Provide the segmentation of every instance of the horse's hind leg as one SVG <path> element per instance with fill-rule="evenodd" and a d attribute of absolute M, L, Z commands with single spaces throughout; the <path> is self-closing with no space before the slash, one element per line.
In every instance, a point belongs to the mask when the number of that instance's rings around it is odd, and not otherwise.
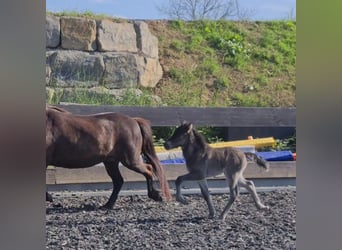
<path fill-rule="evenodd" d="M 156 201 L 161 201 L 163 200 L 161 195 L 160 194 L 154 186 L 153 179 L 153 169 L 152 165 L 148 164 L 144 164 L 147 171 L 147 172 L 143 173 L 145 172 L 141 173 L 145 176 L 146 180 L 148 193 L 148 197 Z"/>
<path fill-rule="evenodd" d="M 128 168 L 132 170 L 145 176 L 147 185 L 148 197 L 156 201 L 162 201 L 162 197 L 159 192 L 156 189 L 154 186 L 153 181 L 153 169 L 152 165 L 143 163 L 141 159 L 141 161 L 140 163 L 132 164 L 134 163 L 129 164 L 125 164 Z"/>
<path fill-rule="evenodd" d="M 202 195 L 206 201 L 207 205 L 208 205 L 209 213 L 209 218 L 213 218 L 215 214 L 215 210 L 213 204 L 209 191 L 208 186 L 206 179 L 203 180 L 199 181 L 198 182 L 199 186 L 201 190 Z"/>
<path fill-rule="evenodd" d="M 262 210 L 268 210 L 269 208 L 269 207 L 262 204 L 258 196 L 253 182 L 249 180 L 247 180 L 243 177 L 241 175 L 241 178 L 239 180 L 239 184 L 248 190 L 250 194 L 251 194 L 257 208 L 257 209 Z"/>
<path fill-rule="evenodd" d="M 106 204 L 102 206 L 102 208 L 111 209 L 112 209 L 118 197 L 118 194 L 124 182 L 121 174 L 119 169 L 119 165 L 118 162 L 105 162 L 104 164 L 107 172 L 110 177 L 111 177 L 113 185 L 113 190 L 111 195 L 109 199 Z"/>

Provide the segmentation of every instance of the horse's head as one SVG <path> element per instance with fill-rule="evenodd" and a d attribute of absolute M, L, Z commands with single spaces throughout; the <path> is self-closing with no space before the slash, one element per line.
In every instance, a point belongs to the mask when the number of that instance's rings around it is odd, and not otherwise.
<path fill-rule="evenodd" d="M 182 146 L 188 141 L 190 133 L 192 132 L 193 127 L 192 123 L 187 122 L 183 122 L 181 125 L 176 128 L 172 135 L 164 144 L 165 149 L 167 149 L 167 150 L 181 146 Z"/>

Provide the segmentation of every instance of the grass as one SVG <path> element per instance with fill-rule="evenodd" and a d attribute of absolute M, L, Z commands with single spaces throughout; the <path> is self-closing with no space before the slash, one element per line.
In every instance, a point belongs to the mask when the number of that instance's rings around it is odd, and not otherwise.
<path fill-rule="evenodd" d="M 158 100 L 156 100 L 145 88 L 137 89 L 129 88 L 121 90 L 121 93 L 114 95 L 107 89 L 101 87 L 91 91 L 92 90 L 81 88 L 72 88 L 64 89 L 60 88 L 50 89 L 47 91 L 47 95 L 46 99 L 49 104 L 57 104 L 63 102 L 78 103 L 82 104 L 99 105 L 105 105 L 128 106 L 159 106 Z"/>
<path fill-rule="evenodd" d="M 151 30 L 159 39 L 159 47 L 161 62 L 165 70 L 165 76 L 160 83 L 153 91 L 158 94 L 167 105 L 204 106 L 268 106 L 272 107 L 283 106 L 296 106 L 295 97 L 296 32 L 296 23 L 292 21 L 254 22 L 208 21 L 185 22 L 181 21 L 171 21 L 161 26 L 158 22 L 148 21 Z M 188 89 L 193 90 L 193 94 L 188 93 Z"/>
<path fill-rule="evenodd" d="M 111 19 L 119 22 L 121 21 L 123 22 L 127 20 L 125 19 L 119 18 L 117 17 L 109 16 L 105 14 L 97 13 L 92 12 L 92 11 L 87 10 L 82 12 L 76 11 L 67 11 L 55 12 L 51 12 L 47 11 L 46 13 L 47 17 L 48 15 L 52 15 L 60 17 L 76 17 L 91 18 L 96 20 L 107 19 Z"/>

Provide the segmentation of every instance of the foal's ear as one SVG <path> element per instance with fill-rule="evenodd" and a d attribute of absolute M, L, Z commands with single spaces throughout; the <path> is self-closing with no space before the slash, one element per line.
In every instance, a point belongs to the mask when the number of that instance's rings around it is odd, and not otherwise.
<path fill-rule="evenodd" d="M 181 126 L 187 127 L 187 133 L 190 133 L 193 128 L 193 127 L 192 123 L 184 120 L 181 122 Z"/>
<path fill-rule="evenodd" d="M 192 123 L 188 123 L 188 128 L 187 133 L 190 133 L 193 128 L 193 124 Z"/>

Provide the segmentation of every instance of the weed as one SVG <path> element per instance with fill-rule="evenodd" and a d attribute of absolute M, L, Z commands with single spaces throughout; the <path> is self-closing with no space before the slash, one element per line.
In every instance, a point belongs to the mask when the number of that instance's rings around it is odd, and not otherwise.
<path fill-rule="evenodd" d="M 176 81 L 177 83 L 182 84 L 186 84 L 190 83 L 194 80 L 194 76 L 193 72 L 185 69 L 172 68 L 171 70 L 170 68 L 170 77 Z"/>
<path fill-rule="evenodd" d="M 177 52 L 184 52 L 185 46 L 183 41 L 177 40 L 173 40 L 170 44 L 170 48 L 176 51 Z"/>
<path fill-rule="evenodd" d="M 261 86 L 266 86 L 269 81 L 269 79 L 264 75 L 259 74 L 259 76 L 258 74 L 255 78 L 256 83 L 260 84 L 258 85 Z"/>

